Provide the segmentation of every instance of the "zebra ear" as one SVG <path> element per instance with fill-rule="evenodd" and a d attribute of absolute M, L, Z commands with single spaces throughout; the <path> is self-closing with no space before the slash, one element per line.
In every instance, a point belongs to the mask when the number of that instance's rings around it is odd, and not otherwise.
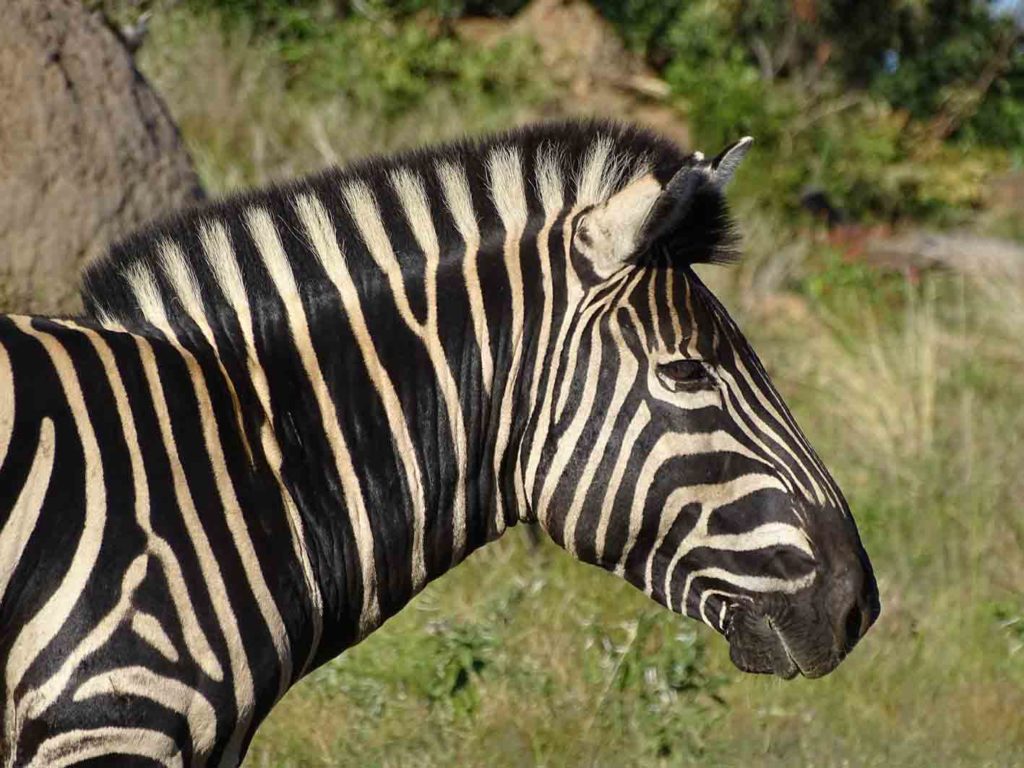
<path fill-rule="evenodd" d="M 624 188 L 582 216 L 577 226 L 574 241 L 575 248 L 589 259 L 599 274 L 608 274 L 642 251 L 662 234 L 684 218 L 698 189 L 711 178 L 709 164 L 702 162 L 692 165 L 687 165 L 675 174 L 663 187 L 652 174 L 647 174 Z"/>
<path fill-rule="evenodd" d="M 753 142 L 753 137 L 745 136 L 727 147 L 711 161 L 712 182 L 720 189 L 724 189 L 731 179 L 737 168 L 748 152 Z"/>
<path fill-rule="evenodd" d="M 754 140 L 747 136 L 731 144 L 712 160 L 707 161 L 701 153 L 696 153 L 663 187 L 651 173 L 633 182 L 582 216 L 577 226 L 574 242 L 576 249 L 588 259 L 600 275 L 607 275 L 647 248 L 660 237 L 679 225 L 689 213 L 697 194 L 709 189 L 722 193 Z"/>

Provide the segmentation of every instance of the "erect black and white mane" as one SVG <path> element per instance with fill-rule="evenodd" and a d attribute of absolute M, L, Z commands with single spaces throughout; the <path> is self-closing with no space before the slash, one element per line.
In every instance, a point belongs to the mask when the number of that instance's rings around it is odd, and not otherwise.
<path fill-rule="evenodd" d="M 172 218 L 150 225 L 116 245 L 107 256 L 91 265 L 85 272 L 82 295 L 89 313 L 125 322 L 138 317 L 138 302 L 124 279 L 135 264 L 151 261 L 165 241 L 179 242 L 200 287 L 208 286 L 211 267 L 198 240 L 198 226 L 209 221 L 240 222 L 245 211 L 258 207 L 276 218 L 288 215 L 297 197 L 313 192 L 331 212 L 347 209 L 340 192 L 348 185 L 362 185 L 374 195 L 397 256 L 417 251 L 401 201 L 394 194 L 392 180 L 409 173 L 418 178 L 425 190 L 441 244 L 459 242 L 466 233 L 457 231 L 451 217 L 442 214 L 445 169 L 461 169 L 468 183 L 469 200 L 480 237 L 501 237 L 502 228 L 493 185 L 494 174 L 489 166 L 497 151 L 510 149 L 521 166 L 504 168 L 510 183 L 522 188 L 528 213 L 543 212 L 544 200 L 536 182 L 539 162 L 546 162 L 544 173 L 555 172 L 567 205 L 580 209 L 600 203 L 646 172 L 665 185 L 684 165 L 695 165 L 704 159 L 700 153 L 686 154 L 677 145 L 643 128 L 602 120 L 546 123 L 398 154 L 366 159 L 342 168 L 333 168 L 298 180 L 232 196 L 216 203 L 185 210 Z M 659 243 L 677 264 L 727 262 L 735 256 L 736 237 L 720 191 L 709 185 L 695 195 L 688 217 Z M 333 221 L 340 244 L 359 239 L 353 220 L 339 214 Z M 157 273 L 157 286 L 166 291 L 166 280 Z M 288 253 L 308 254 L 308 249 L 286 249 Z M 403 270 L 416 270 L 416 264 L 403 263 Z M 242 252 L 238 257 L 251 260 L 255 255 Z M 302 274 L 302 263 L 294 264 L 298 276 Z"/>

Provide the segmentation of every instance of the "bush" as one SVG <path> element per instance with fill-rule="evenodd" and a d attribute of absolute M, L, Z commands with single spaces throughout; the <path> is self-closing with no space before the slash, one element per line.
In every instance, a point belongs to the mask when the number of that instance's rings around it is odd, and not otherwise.
<path fill-rule="evenodd" d="M 492 49 L 458 41 L 436 25 L 428 28 L 413 19 L 326 18 L 321 25 L 314 9 L 298 5 L 289 11 L 289 33 L 258 33 L 252 26 L 223 16 L 180 9 L 154 14 L 149 39 L 139 52 L 138 65 L 166 99 L 208 189 L 215 193 L 286 178 L 360 157 L 515 123 L 546 99 L 549 85 L 531 67 L 533 56 L 530 42 L 514 38 Z"/>
<path fill-rule="evenodd" d="M 747 133 L 756 137 L 758 149 L 742 176 L 741 192 L 757 196 L 760 203 L 791 215 L 797 211 L 801 190 L 808 184 L 823 187 L 854 218 L 886 220 L 921 218 L 948 222 L 981 203 L 984 176 L 1007 163 L 1005 154 L 989 151 L 968 156 L 943 140 L 950 131 L 958 143 L 1024 149 L 1024 49 L 1012 48 L 1005 68 L 979 103 L 970 88 L 1012 30 L 1010 23 L 993 16 L 987 3 L 930 1 L 925 3 L 835 0 L 795 3 L 784 0 L 666 3 L 643 0 L 600 2 L 596 4 L 619 29 L 627 43 L 660 70 L 687 115 L 697 145 L 711 151 Z M 943 127 L 933 127 L 930 122 L 942 112 Z"/>

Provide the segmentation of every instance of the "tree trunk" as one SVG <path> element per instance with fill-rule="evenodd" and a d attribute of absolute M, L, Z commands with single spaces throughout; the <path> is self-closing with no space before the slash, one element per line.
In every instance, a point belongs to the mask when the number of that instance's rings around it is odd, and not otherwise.
<path fill-rule="evenodd" d="M 77 310 L 77 280 L 82 264 L 105 251 L 107 245 L 160 213 L 201 199 L 200 183 L 164 105 L 134 67 L 130 54 L 99 14 L 87 11 L 78 0 L 0 0 L 4 15 L 0 27 L 0 310 L 64 312 Z"/>

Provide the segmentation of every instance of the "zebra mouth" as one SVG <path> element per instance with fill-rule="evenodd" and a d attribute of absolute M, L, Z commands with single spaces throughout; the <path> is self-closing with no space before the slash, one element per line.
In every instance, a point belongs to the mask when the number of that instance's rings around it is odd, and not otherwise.
<path fill-rule="evenodd" d="M 773 674 L 783 679 L 792 679 L 800 675 L 806 677 L 816 677 L 823 673 L 816 674 L 798 661 L 798 655 L 776 622 L 769 616 L 747 614 L 735 617 L 726 634 L 730 647 L 730 657 L 735 666 L 742 671 L 758 674 Z"/>
<path fill-rule="evenodd" d="M 775 674 L 784 679 L 792 679 L 799 673 L 801 676 L 808 677 L 807 673 L 803 670 L 793 653 L 783 633 L 775 624 L 770 617 L 766 617 L 766 622 L 768 626 L 774 634 L 789 664 L 788 667 L 781 670 L 777 668 L 774 670 Z"/>

